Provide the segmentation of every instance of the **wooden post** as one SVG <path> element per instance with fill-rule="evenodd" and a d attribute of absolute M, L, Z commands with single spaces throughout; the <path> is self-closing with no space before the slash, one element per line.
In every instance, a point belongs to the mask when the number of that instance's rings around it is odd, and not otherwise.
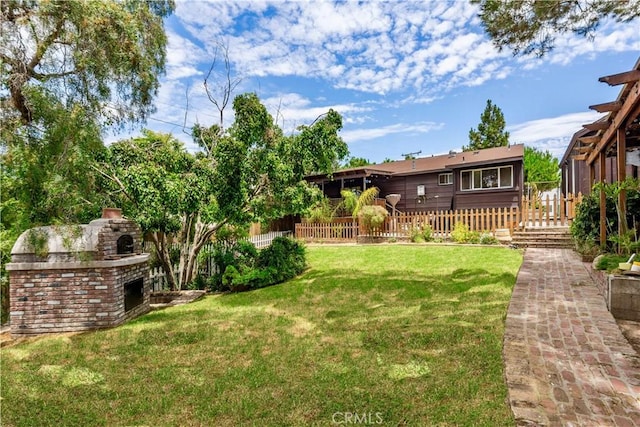
<path fill-rule="evenodd" d="M 617 129 L 617 180 L 620 186 L 626 180 L 626 143 L 625 126 L 622 126 Z M 621 238 L 627 231 L 626 216 L 626 191 L 623 189 L 619 191 L 618 198 L 618 234 Z"/>
<path fill-rule="evenodd" d="M 600 245 L 603 249 L 606 245 L 606 195 L 603 186 L 600 190 Z M 599 155 L 599 175 L 600 181 L 603 185 L 605 183 L 606 165 L 606 150 L 603 150 Z"/>

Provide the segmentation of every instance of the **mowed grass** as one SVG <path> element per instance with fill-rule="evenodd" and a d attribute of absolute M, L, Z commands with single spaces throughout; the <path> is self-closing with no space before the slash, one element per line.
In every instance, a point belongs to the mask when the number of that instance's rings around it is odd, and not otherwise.
<path fill-rule="evenodd" d="M 38 338 L 1 349 L 1 420 L 3 426 L 69 425 L 228 426 L 253 425 L 267 426 L 328 425 L 366 420 L 369 424 L 386 425 L 498 426 L 514 424 L 506 400 L 501 353 L 504 319 L 511 292 L 522 257 L 519 251 L 495 247 L 381 245 L 373 246 L 316 246 L 307 248 L 310 269 L 294 281 L 248 293 L 211 296 L 189 305 L 156 311 L 112 330 Z"/>

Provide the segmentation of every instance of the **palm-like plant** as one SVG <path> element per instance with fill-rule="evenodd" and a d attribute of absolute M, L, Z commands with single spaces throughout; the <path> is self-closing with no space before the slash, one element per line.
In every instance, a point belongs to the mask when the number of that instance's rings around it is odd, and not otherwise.
<path fill-rule="evenodd" d="M 379 189 L 376 187 L 370 187 L 358 195 L 354 192 L 350 190 L 342 190 L 341 195 L 343 199 L 342 203 L 346 210 L 351 213 L 353 217 L 356 217 L 362 208 L 362 207 L 373 204 L 379 193 Z"/>

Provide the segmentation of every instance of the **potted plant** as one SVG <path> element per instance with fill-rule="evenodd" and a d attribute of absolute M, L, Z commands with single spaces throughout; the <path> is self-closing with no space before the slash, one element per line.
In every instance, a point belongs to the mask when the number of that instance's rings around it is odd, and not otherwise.
<path fill-rule="evenodd" d="M 583 262 L 592 262 L 595 258 L 600 252 L 600 247 L 594 242 L 596 241 L 588 240 L 574 239 L 574 250 L 580 254 Z"/>

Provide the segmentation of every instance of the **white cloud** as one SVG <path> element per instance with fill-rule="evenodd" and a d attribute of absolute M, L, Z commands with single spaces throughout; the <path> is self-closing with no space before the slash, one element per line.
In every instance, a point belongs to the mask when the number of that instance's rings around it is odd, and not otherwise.
<path fill-rule="evenodd" d="M 595 121 L 602 117 L 602 114 L 595 112 L 582 112 L 578 113 L 573 113 L 551 118 L 535 120 L 515 125 L 509 126 L 505 129 L 510 132 L 510 140 L 515 143 L 522 143 L 543 150 L 547 150 L 557 157 L 561 157 L 566 149 L 573 135 L 578 131 L 582 129 L 582 125 Z"/>
<path fill-rule="evenodd" d="M 514 60 L 508 51 L 498 52 L 479 24 L 478 7 L 468 2 L 454 1 L 352 2 L 336 2 L 318 0 L 313 2 L 239 2 L 235 1 L 179 2 L 176 13 L 192 36 L 209 50 L 220 41 L 228 43 L 234 67 L 239 74 L 249 77 L 292 76 L 322 79 L 335 88 L 384 95 L 400 93 L 406 98 L 429 99 L 460 86 L 477 86 L 493 79 L 503 79 L 519 69 L 535 69 L 550 63 L 566 64 L 577 56 L 597 51 L 640 49 L 640 34 L 632 24 L 624 27 L 605 21 L 594 41 L 571 34 L 562 35 L 557 39 L 556 50 L 545 59 L 525 57 Z M 183 68 L 169 69 L 170 76 L 188 75 L 195 70 L 184 64 Z"/>
<path fill-rule="evenodd" d="M 371 106 L 366 104 L 360 105 L 352 103 L 344 104 L 337 104 L 313 105 L 310 100 L 296 93 L 288 93 L 266 98 L 262 101 L 263 103 L 285 133 L 292 133 L 298 125 L 309 124 L 315 120 L 320 116 L 328 112 L 329 109 L 333 109 L 342 115 L 344 123 L 360 123 L 367 120 L 366 118 L 361 118 L 361 115 L 372 110 Z"/>
<path fill-rule="evenodd" d="M 400 123 L 376 128 L 372 128 L 348 130 L 342 132 L 341 135 L 346 142 L 351 143 L 359 141 L 369 140 L 396 134 L 416 135 L 425 134 L 431 131 L 442 129 L 444 125 L 443 123 L 427 122 L 417 122 L 419 123 L 407 124 Z"/>

